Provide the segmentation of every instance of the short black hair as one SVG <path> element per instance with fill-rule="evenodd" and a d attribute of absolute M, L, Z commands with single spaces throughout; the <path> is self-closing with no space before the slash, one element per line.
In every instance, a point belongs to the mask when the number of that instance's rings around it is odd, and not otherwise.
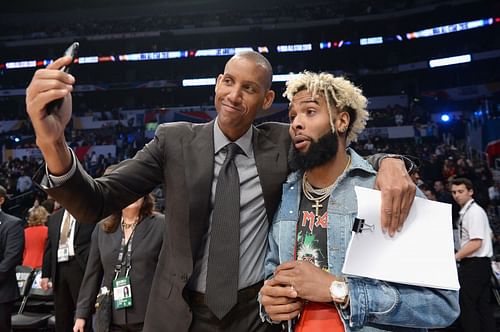
<path fill-rule="evenodd" d="M 472 181 L 467 178 L 456 178 L 451 181 L 451 185 L 460 185 L 464 184 L 468 190 L 473 190 L 473 186 Z"/>

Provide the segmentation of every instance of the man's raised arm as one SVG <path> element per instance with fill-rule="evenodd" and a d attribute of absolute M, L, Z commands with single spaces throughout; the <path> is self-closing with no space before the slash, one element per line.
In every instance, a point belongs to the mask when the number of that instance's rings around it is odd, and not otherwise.
<path fill-rule="evenodd" d="M 67 65 L 72 61 L 71 57 L 63 57 L 50 64 L 44 69 L 37 70 L 34 75 L 32 80 L 26 90 L 26 100 L 27 112 L 31 120 L 36 136 L 36 143 L 43 155 L 49 171 L 53 175 L 58 176 L 66 174 L 71 168 L 72 164 L 72 157 L 67 145 L 64 134 L 65 128 L 71 118 L 72 110 L 71 92 L 76 79 L 71 75 L 63 72 L 59 70 L 62 66 Z M 61 98 L 65 98 L 60 109 L 48 114 L 47 109 L 47 103 Z"/>

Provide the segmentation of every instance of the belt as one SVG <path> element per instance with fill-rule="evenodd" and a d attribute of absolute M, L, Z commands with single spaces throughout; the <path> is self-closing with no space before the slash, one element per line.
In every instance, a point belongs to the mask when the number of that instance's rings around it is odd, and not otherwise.
<path fill-rule="evenodd" d="M 491 258 L 489 257 L 465 257 L 460 260 L 460 264 L 463 265 L 468 263 L 481 262 L 488 262 L 488 264 L 491 260 Z"/>
<path fill-rule="evenodd" d="M 256 298 L 260 290 L 263 285 L 263 281 L 260 282 L 242 289 L 238 291 L 237 299 L 237 303 L 244 303 Z M 190 304 L 197 305 L 206 305 L 206 296 L 205 294 L 190 290 L 188 290 L 187 293 Z"/>
<path fill-rule="evenodd" d="M 58 264 L 63 263 L 67 263 L 71 262 L 76 259 L 76 256 L 74 255 L 72 256 L 68 256 L 68 260 L 62 262 L 58 262 Z"/>

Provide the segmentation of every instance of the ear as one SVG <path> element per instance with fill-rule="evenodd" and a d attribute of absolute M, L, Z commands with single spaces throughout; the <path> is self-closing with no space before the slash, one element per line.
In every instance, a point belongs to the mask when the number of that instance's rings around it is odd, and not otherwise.
<path fill-rule="evenodd" d="M 339 112 L 335 120 L 335 126 L 336 130 L 339 134 L 340 135 L 345 135 L 349 126 L 350 122 L 350 116 L 348 112 Z"/>
<path fill-rule="evenodd" d="M 223 74 L 219 74 L 216 80 L 215 91 L 216 93 L 217 91 L 217 89 L 219 85 L 222 80 L 223 76 Z"/>
<path fill-rule="evenodd" d="M 273 102 L 275 97 L 275 92 L 272 90 L 270 89 L 266 91 L 262 108 L 264 110 L 268 110 L 271 106 Z"/>

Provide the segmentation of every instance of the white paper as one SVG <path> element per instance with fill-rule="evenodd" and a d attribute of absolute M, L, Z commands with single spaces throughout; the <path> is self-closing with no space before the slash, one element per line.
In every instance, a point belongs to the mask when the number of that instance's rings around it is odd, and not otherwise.
<path fill-rule="evenodd" d="M 454 246 L 450 204 L 432 201 L 416 197 L 402 231 L 396 233 L 393 238 L 382 232 L 380 220 L 381 200 L 380 191 L 359 187 L 355 187 L 358 205 L 358 218 L 365 220 L 365 224 L 374 225 L 373 230 L 364 230 L 360 233 L 353 233 L 346 255 L 342 271 L 344 274 L 365 277 L 392 282 L 443 289 L 458 290 L 459 286 L 456 264 L 454 256 Z"/>

